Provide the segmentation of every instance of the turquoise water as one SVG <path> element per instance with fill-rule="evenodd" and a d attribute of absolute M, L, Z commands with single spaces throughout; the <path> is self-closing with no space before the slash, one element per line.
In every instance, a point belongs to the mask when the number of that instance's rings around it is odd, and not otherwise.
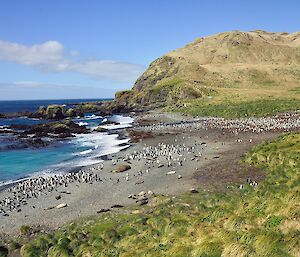
<path fill-rule="evenodd" d="M 86 134 L 78 135 L 74 138 L 69 140 L 56 141 L 48 146 L 43 148 L 10 150 L 3 150 L 5 145 L 11 143 L 11 139 L 6 136 L 0 136 L 0 185 L 6 183 L 27 177 L 33 174 L 42 174 L 54 172 L 62 172 L 69 171 L 77 167 L 88 165 L 101 161 L 98 157 L 116 152 L 124 148 L 119 146 L 119 144 L 127 143 L 129 140 L 119 140 L 117 134 L 97 133 L 90 134 Z M 103 117 L 98 117 L 92 114 L 88 114 L 85 118 L 78 119 L 74 119 L 74 122 L 82 123 L 91 128 L 98 126 L 103 121 Z M 0 120 L 0 124 L 4 125 L 15 124 L 31 124 L 41 121 L 31 120 L 24 118 L 21 123 L 19 119 L 5 120 Z M 119 121 L 125 120 L 125 125 L 131 122 L 130 118 L 119 116 L 107 117 L 112 120 Z"/>
<path fill-rule="evenodd" d="M 0 181 L 3 181 L 19 179 L 24 177 L 35 172 L 42 171 L 47 167 L 49 167 L 54 164 L 69 160 L 73 158 L 72 153 L 76 152 L 76 148 L 74 144 L 69 143 L 67 144 L 57 145 L 54 147 L 49 147 L 42 149 L 26 149 L 6 151 L 0 153 Z"/>

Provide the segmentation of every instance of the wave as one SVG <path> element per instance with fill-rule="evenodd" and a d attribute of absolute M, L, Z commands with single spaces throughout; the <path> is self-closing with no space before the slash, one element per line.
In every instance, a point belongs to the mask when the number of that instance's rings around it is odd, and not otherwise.
<path fill-rule="evenodd" d="M 86 122 L 78 122 L 77 124 L 80 126 L 87 126 L 90 125 Z"/>
<path fill-rule="evenodd" d="M 92 115 L 88 115 L 83 118 L 85 120 L 89 120 L 102 119 L 103 117 L 102 116 L 98 116 L 94 114 Z"/>
<path fill-rule="evenodd" d="M 93 149 L 90 149 L 83 151 L 78 154 L 82 155 L 85 155 L 90 153 L 94 150 Z"/>
<path fill-rule="evenodd" d="M 110 130 L 113 130 L 127 128 L 132 127 L 132 124 L 134 120 L 133 118 L 128 116 L 114 115 L 109 120 L 117 123 L 119 124 L 114 124 L 100 125 L 99 127 Z M 103 122 L 107 121 L 107 119 L 105 119 L 101 122 Z"/>
<path fill-rule="evenodd" d="M 10 179 L 11 180 L 0 181 L 0 187 L 21 181 L 31 177 L 42 176 L 50 176 L 54 174 L 66 173 L 78 168 L 95 164 L 102 162 L 104 156 L 116 153 L 129 147 L 129 138 L 125 139 L 119 139 L 119 135 L 115 133 L 100 133 L 94 132 L 89 134 L 79 134 L 65 144 L 67 148 L 61 148 L 57 148 L 57 154 L 60 154 L 61 149 L 63 150 L 63 157 L 59 163 L 51 164 L 41 171 L 29 173 L 26 172 L 22 178 Z M 129 117 L 126 118 L 121 116 L 114 116 L 112 117 L 115 121 L 121 123 L 118 125 L 112 125 L 114 124 L 106 125 L 113 129 L 122 128 L 132 126 L 133 119 Z M 103 117 L 90 114 L 89 118 L 94 119 Z M 79 122 L 86 122 L 83 118 L 82 120 L 76 120 Z M 111 116 L 107 119 L 110 120 Z M 92 125 L 93 121 L 91 121 Z M 64 155 L 65 151 L 66 155 Z"/>

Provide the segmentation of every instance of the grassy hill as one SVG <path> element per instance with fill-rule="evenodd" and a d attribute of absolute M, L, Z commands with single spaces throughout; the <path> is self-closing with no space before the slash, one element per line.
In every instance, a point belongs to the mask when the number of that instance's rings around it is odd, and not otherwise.
<path fill-rule="evenodd" d="M 103 214 L 96 219 L 85 222 L 75 222 L 64 228 L 52 233 L 41 235 L 37 238 L 28 242 L 21 247 L 22 256 L 118 256 L 183 256 L 199 256 L 206 257 L 229 256 L 263 256 L 284 257 L 300 255 L 300 162 L 299 158 L 300 154 L 300 133 L 282 136 L 274 141 L 256 146 L 243 160 L 246 163 L 260 168 L 266 172 L 266 179 L 257 186 L 246 185 L 242 190 L 236 185 L 228 186 L 226 190 L 219 192 L 213 192 L 201 191 L 197 194 L 188 193 L 177 197 L 168 197 L 156 196 L 151 206 L 141 207 L 132 214 Z M 10 242 L 12 248 L 17 246 L 18 242 Z"/>
<path fill-rule="evenodd" d="M 208 114 L 216 106 L 218 110 L 225 107 L 232 117 L 244 115 L 243 111 L 231 111 L 231 106 L 244 106 L 248 104 L 259 103 L 266 100 L 267 113 L 253 110 L 252 115 L 262 115 L 284 110 L 300 109 L 300 33 L 272 33 L 259 30 L 250 32 L 232 31 L 198 39 L 192 43 L 171 52 L 155 60 L 136 82 L 132 90 L 117 93 L 116 98 L 117 104 L 133 108 L 171 106 L 170 110 L 177 110 L 193 114 L 203 115 L 201 110 L 205 109 Z M 224 116 L 223 112 L 214 112 L 213 115 Z M 289 99 L 293 102 L 288 103 Z"/>

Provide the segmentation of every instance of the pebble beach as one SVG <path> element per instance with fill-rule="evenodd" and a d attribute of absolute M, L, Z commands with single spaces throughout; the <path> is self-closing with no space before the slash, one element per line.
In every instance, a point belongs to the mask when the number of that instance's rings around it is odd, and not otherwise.
<path fill-rule="evenodd" d="M 138 205 L 151 205 L 152 195 L 174 195 L 195 190 L 200 187 L 210 190 L 212 186 L 221 187 L 234 183 L 242 188 L 244 183 L 251 183 L 254 187 L 263 176 L 260 171 L 241 172 L 236 161 L 257 143 L 275 138 L 283 132 L 300 130 L 300 113 L 288 113 L 277 116 L 260 119 L 226 120 L 213 118 L 203 119 L 187 117 L 176 114 L 169 114 L 154 112 L 140 115 L 136 117 L 133 127 L 126 130 L 151 133 L 151 136 L 144 137 L 133 143 L 127 148 L 115 154 L 108 155 L 102 162 L 82 168 L 75 172 L 31 178 L 2 189 L 0 193 L 0 233 L 5 234 L 16 234 L 22 225 L 39 226 L 51 229 L 55 229 L 74 220 L 97 215 L 102 212 L 117 211 L 125 207 L 133 208 Z M 225 171 L 223 168 L 225 163 L 230 164 Z"/>

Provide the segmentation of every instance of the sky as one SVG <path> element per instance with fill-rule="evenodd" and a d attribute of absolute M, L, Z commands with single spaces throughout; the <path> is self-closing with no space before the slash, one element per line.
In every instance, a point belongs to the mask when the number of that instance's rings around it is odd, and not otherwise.
<path fill-rule="evenodd" d="M 145 70 L 152 61 L 170 51 L 183 46 L 199 37 L 206 36 L 226 31 L 237 30 L 246 31 L 260 29 L 275 32 L 291 32 L 300 31 L 300 1 L 287 0 L 283 1 L 267 0 L 238 1 L 232 0 L 223 1 L 212 0 L 208 1 L 194 0 L 45 0 L 2 0 L 0 4 L 0 100 L 38 99 L 111 98 L 117 90 L 130 89 L 136 80 Z"/>

